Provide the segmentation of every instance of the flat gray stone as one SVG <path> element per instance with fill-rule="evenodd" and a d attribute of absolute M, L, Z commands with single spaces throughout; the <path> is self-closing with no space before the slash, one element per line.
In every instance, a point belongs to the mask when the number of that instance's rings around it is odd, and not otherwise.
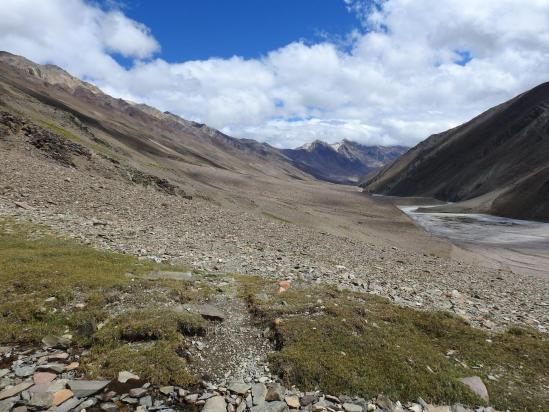
<path fill-rule="evenodd" d="M 362 412 L 363 410 L 362 406 L 350 403 L 343 403 L 343 405 L 342 406 L 345 412 Z"/>
<path fill-rule="evenodd" d="M 7 399 L 9 400 L 0 401 L 0 412 L 10 412 L 11 409 L 15 403 L 14 401 Z"/>
<path fill-rule="evenodd" d="M 486 387 L 480 377 L 476 376 L 461 378 L 460 381 L 467 386 L 476 394 L 481 398 L 487 402 L 489 402 L 489 395 Z"/>
<path fill-rule="evenodd" d="M 204 318 L 210 320 L 224 321 L 226 315 L 220 310 L 214 306 L 209 304 L 184 304 L 174 308 L 178 311 L 184 312 L 184 311 L 200 315 Z"/>
<path fill-rule="evenodd" d="M 130 397 L 136 398 L 140 398 L 146 395 L 147 393 L 147 389 L 143 388 L 132 388 L 134 389 L 130 389 L 129 394 Z"/>
<path fill-rule="evenodd" d="M 226 403 L 224 397 L 220 396 L 213 396 L 207 400 L 202 410 L 202 412 L 226 412 Z"/>
<path fill-rule="evenodd" d="M 100 405 L 100 409 L 106 412 L 114 412 L 118 411 L 118 407 L 115 403 L 111 402 L 105 402 Z"/>
<path fill-rule="evenodd" d="M 78 412 L 84 409 L 87 409 L 93 406 L 97 403 L 97 399 L 93 398 L 88 398 L 90 399 L 85 400 L 79 405 L 75 408 L 75 412 Z"/>
<path fill-rule="evenodd" d="M 239 395 L 244 395 L 248 392 L 251 387 L 250 384 L 248 384 L 241 382 L 233 382 L 226 388 L 230 391 Z"/>
<path fill-rule="evenodd" d="M 174 392 L 174 386 L 162 386 L 164 387 L 160 387 L 159 390 L 162 394 L 167 395 L 165 396 L 169 395 Z"/>
<path fill-rule="evenodd" d="M 0 400 L 4 400 L 5 399 L 10 398 L 18 394 L 32 386 L 34 384 L 31 382 L 23 382 L 10 388 L 7 388 L 0 392 Z"/>
<path fill-rule="evenodd" d="M 29 406 L 32 406 L 46 409 L 51 407 L 53 404 L 53 393 L 49 392 L 34 392 L 36 393 L 32 393 L 31 397 L 28 403 Z"/>
<path fill-rule="evenodd" d="M 10 370 L 8 369 L 0 369 L 0 378 L 2 378 L 8 374 L 9 374 Z"/>
<path fill-rule="evenodd" d="M 148 408 L 152 407 L 153 403 L 152 401 L 152 397 L 149 395 L 148 395 L 141 398 L 140 397 L 139 404 L 142 406 L 144 406 Z"/>
<path fill-rule="evenodd" d="M 64 402 L 60 405 L 55 408 L 55 412 L 68 412 L 78 407 L 84 400 L 85 399 L 79 399 L 74 397 Z"/>
<path fill-rule="evenodd" d="M 66 365 L 59 363 L 49 363 L 51 364 L 46 364 L 37 366 L 36 369 L 38 371 L 51 371 L 57 373 L 62 373 L 65 369 Z"/>
<path fill-rule="evenodd" d="M 253 385 L 252 386 L 252 394 L 253 404 L 254 406 L 259 405 L 264 402 L 265 402 L 265 398 L 267 393 L 267 388 L 265 384 L 261 383 L 257 383 Z"/>
<path fill-rule="evenodd" d="M 36 367 L 32 366 L 21 366 L 23 367 L 18 367 L 14 369 L 14 372 L 17 377 L 24 378 L 30 376 L 34 373 Z"/>
<path fill-rule="evenodd" d="M 106 387 L 110 382 L 106 380 L 74 380 L 68 382 L 68 386 L 77 398 L 83 398 L 88 397 L 100 391 Z"/>
<path fill-rule="evenodd" d="M 255 406 L 251 408 L 250 412 L 288 412 L 289 410 L 288 406 L 286 402 L 280 401 L 274 401 L 272 402 L 265 402 L 259 405 Z"/>

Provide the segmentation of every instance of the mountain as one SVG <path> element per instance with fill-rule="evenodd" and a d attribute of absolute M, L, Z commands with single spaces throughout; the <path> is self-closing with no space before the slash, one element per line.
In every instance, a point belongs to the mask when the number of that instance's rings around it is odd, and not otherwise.
<path fill-rule="evenodd" d="M 0 89 L 2 96 L 0 108 L 26 115 L 30 120 L 47 129 L 78 137 L 86 145 L 98 145 L 107 157 L 124 159 L 140 170 L 157 175 L 166 174 L 167 169 L 179 171 L 174 180 L 181 180 L 181 174 L 192 175 L 193 179 L 209 185 L 228 176 L 220 176 L 210 169 L 225 170 L 242 175 L 248 174 L 279 178 L 307 180 L 313 177 L 333 182 L 350 183 L 393 160 L 406 149 L 399 147 L 367 147 L 346 140 L 336 145 L 327 145 L 316 141 L 307 148 L 292 150 L 278 149 L 251 139 L 239 139 L 228 136 L 206 125 L 187 120 L 168 112 L 162 112 L 149 106 L 111 97 L 92 84 L 82 81 L 54 65 L 39 65 L 23 57 L 0 51 Z M 162 173 L 149 166 L 153 164 L 165 165 L 171 163 L 169 168 L 164 168 Z M 81 134 L 81 125 L 89 132 Z"/>
<path fill-rule="evenodd" d="M 549 83 L 544 83 L 518 96 L 485 112 L 463 125 L 430 137 L 412 149 L 391 165 L 365 181 L 362 185 L 367 192 L 400 196 L 424 196 L 459 203 L 444 209 L 456 211 L 476 211 L 516 218 L 549 221 Z"/>
<path fill-rule="evenodd" d="M 406 151 L 407 147 L 399 146 L 367 146 L 347 140 L 332 144 L 317 140 L 311 143 L 304 145 L 296 149 L 283 149 L 282 153 L 292 160 L 294 166 L 306 172 L 319 179 L 337 183 L 356 184 L 359 179 L 384 166 L 391 163 Z"/>
<path fill-rule="evenodd" d="M 261 179 L 306 180 L 313 178 L 297 168 L 277 149 L 267 144 L 248 139 L 239 139 L 228 136 L 206 125 L 186 120 L 168 112 L 162 112 L 149 106 L 111 97 L 92 84 L 80 80 L 55 65 L 39 65 L 23 57 L 0 51 L 0 109 L 7 113 L 23 117 L 28 123 L 92 149 L 111 162 L 121 162 L 121 169 L 136 169 L 146 174 L 169 180 L 188 191 L 193 191 L 192 186 L 201 185 L 221 187 L 247 175 L 254 175 Z"/>

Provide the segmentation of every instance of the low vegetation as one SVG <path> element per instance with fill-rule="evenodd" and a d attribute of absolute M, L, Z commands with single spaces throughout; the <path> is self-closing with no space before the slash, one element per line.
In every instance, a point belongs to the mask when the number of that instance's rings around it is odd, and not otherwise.
<path fill-rule="evenodd" d="M 338 290 L 325 286 L 314 287 L 295 284 L 285 293 L 277 294 L 277 285 L 258 278 L 241 277 L 242 293 L 259 322 L 271 325 L 278 349 L 270 358 L 273 369 L 282 376 L 286 384 L 294 384 L 304 389 L 320 388 L 327 393 L 359 395 L 367 398 L 382 393 L 402 401 L 416 401 L 419 395 L 432 404 L 448 404 L 459 402 L 469 405 L 483 404 L 482 400 L 460 382 L 459 378 L 476 375 L 482 378 L 488 389 L 492 404 L 499 409 L 542 411 L 549 401 L 546 389 L 549 382 L 549 341 L 546 336 L 531 330 L 512 328 L 506 332 L 492 335 L 468 325 L 462 320 L 448 313 L 420 311 L 397 306 L 385 299 L 372 295 Z"/>
<path fill-rule="evenodd" d="M 486 383 L 493 405 L 499 409 L 542 411 L 548 401 L 549 342 L 547 336 L 531 330 L 514 327 L 503 333 L 491 334 L 469 326 L 462 320 L 448 313 L 420 311 L 398 306 L 385 299 L 373 295 L 340 290 L 327 286 L 293 283 L 287 291 L 278 294 L 278 284 L 258 277 L 236 276 L 241 296 L 246 300 L 259 325 L 269 326 L 277 348 L 270 356 L 272 370 L 279 374 L 287 385 L 296 385 L 304 390 L 319 388 L 326 393 L 357 395 L 369 398 L 384 393 L 394 399 L 415 401 L 420 396 L 430 403 L 479 405 L 484 402 L 458 380 L 463 377 L 477 375 Z M 0 220 L 0 286 L 5 292 L 0 297 L 0 344 L 39 345 L 45 335 L 71 335 L 73 345 L 84 351 L 80 368 L 89 377 L 113 378 L 120 370 L 131 370 L 152 383 L 192 385 L 196 380 L 188 370 L 185 355 L 191 337 L 204 334 L 208 322 L 198 316 L 177 310 L 180 303 L 203 301 L 222 290 L 209 288 L 206 274 L 196 281 L 169 279 L 147 275 L 153 271 L 178 269 L 124 255 L 100 251 L 53 235 L 45 228 L 9 220 Z"/>
<path fill-rule="evenodd" d="M 205 298 L 215 292 L 197 282 L 174 281 L 163 279 L 147 279 L 146 273 L 165 269 L 178 270 L 172 266 L 162 265 L 125 255 L 100 251 L 53 235 L 45 228 L 34 225 L 19 223 L 12 220 L 0 220 L 0 286 L 5 292 L 0 297 L 0 344 L 39 345 L 46 335 L 71 335 L 73 344 L 90 351 L 83 359 L 82 368 L 91 377 L 115 377 L 119 370 L 132 369 L 144 379 L 156 383 L 191 384 L 193 379 L 186 369 L 186 360 L 177 354 L 186 344 L 186 336 L 202 334 L 206 325 L 200 316 L 175 311 L 177 304 Z"/>

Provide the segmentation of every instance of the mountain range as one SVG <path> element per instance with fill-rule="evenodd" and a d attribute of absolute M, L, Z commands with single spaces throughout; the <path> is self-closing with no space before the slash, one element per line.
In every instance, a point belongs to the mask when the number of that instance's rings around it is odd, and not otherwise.
<path fill-rule="evenodd" d="M 345 139 L 339 142 L 331 144 L 318 140 L 295 149 L 285 149 L 281 152 L 293 161 L 293 165 L 319 179 L 337 183 L 356 184 L 363 177 L 376 170 L 391 163 L 409 149 L 403 146 L 367 146 Z"/>
<path fill-rule="evenodd" d="M 150 182 L 169 182 L 169 186 L 191 195 L 206 191 L 225 191 L 235 197 L 235 189 L 246 187 L 261 191 L 266 181 L 305 181 L 319 179 L 338 183 L 355 184 L 359 181 L 366 192 L 386 195 L 430 197 L 454 203 L 438 208 L 442 211 L 482 212 L 523 219 L 549 220 L 549 83 L 545 83 L 481 114 L 465 124 L 430 137 L 412 149 L 399 146 L 366 146 L 346 140 L 333 144 L 318 141 L 293 149 L 281 149 L 250 139 L 236 139 L 210 127 L 149 106 L 111 97 L 92 84 L 79 80 L 57 66 L 36 64 L 22 57 L 0 51 L 0 106 L 5 122 L 11 115 L 22 116 L 35 126 L 93 150 L 101 156 L 93 158 L 104 163 L 101 169 L 119 178 Z M 50 155 L 59 157 L 59 147 L 49 141 Z"/>
<path fill-rule="evenodd" d="M 82 81 L 55 65 L 39 65 L 23 57 L 0 51 L 0 88 L 5 103 L 17 112 L 27 113 L 41 125 L 49 126 L 58 115 L 63 114 L 62 124 L 70 129 L 83 124 L 98 129 L 91 135 L 76 133 L 80 139 L 92 140 L 88 143 L 102 146 L 103 151 L 108 151 L 133 162 L 136 167 L 154 163 L 167 163 L 186 173 L 192 173 L 194 179 L 200 179 L 201 173 L 190 172 L 193 166 L 205 166 L 215 169 L 278 177 L 304 179 L 315 178 L 335 182 L 356 183 L 359 178 L 393 160 L 401 152 L 400 148 L 368 147 L 344 140 L 337 149 L 331 145 L 328 153 L 320 154 L 317 150 L 287 149 L 278 149 L 268 144 L 249 139 L 233 138 L 204 124 L 186 120 L 169 112 L 163 112 L 147 105 L 111 97 L 92 84 Z M 57 108 L 57 113 L 44 114 L 44 107 L 38 108 L 29 103 L 28 96 L 44 105 Z M 316 141 L 311 147 L 319 146 Z M 216 174 L 210 170 L 207 175 Z M 211 176 L 203 179 L 210 181 Z"/>
<path fill-rule="evenodd" d="M 367 192 L 397 196 L 423 196 L 456 203 L 438 208 L 439 211 L 482 212 L 515 218 L 549 221 L 549 83 L 544 83 L 518 96 L 485 112 L 462 125 L 442 133 L 433 135 L 419 144 L 393 163 L 361 183 Z"/>

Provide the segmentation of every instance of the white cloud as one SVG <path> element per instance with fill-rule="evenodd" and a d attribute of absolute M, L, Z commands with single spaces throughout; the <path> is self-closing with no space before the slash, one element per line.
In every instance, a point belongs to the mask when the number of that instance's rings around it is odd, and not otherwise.
<path fill-rule="evenodd" d="M 23 55 L 40 62 L 54 62 L 75 74 L 91 79 L 110 94 L 148 103 L 191 119 L 204 122 L 237 136 L 256 138 L 282 147 L 295 146 L 317 138 L 332 141 L 346 138 L 368 143 L 412 145 L 434 132 L 439 132 L 466 120 L 486 109 L 548 79 L 549 55 L 549 0 L 377 0 L 373 2 L 344 0 L 349 9 L 359 15 L 363 25 L 348 35 L 352 47 L 341 48 L 337 42 L 325 41 L 311 45 L 295 42 L 256 59 L 230 58 L 170 63 L 158 58 L 143 62 L 159 50 L 159 45 L 147 28 L 115 10 L 106 11 L 81 0 L 4 0 L 0 12 L 0 48 Z M 131 69 L 124 69 L 110 56 L 113 52 L 135 59 Z M 465 56 L 472 58 L 465 66 L 459 64 Z"/>

